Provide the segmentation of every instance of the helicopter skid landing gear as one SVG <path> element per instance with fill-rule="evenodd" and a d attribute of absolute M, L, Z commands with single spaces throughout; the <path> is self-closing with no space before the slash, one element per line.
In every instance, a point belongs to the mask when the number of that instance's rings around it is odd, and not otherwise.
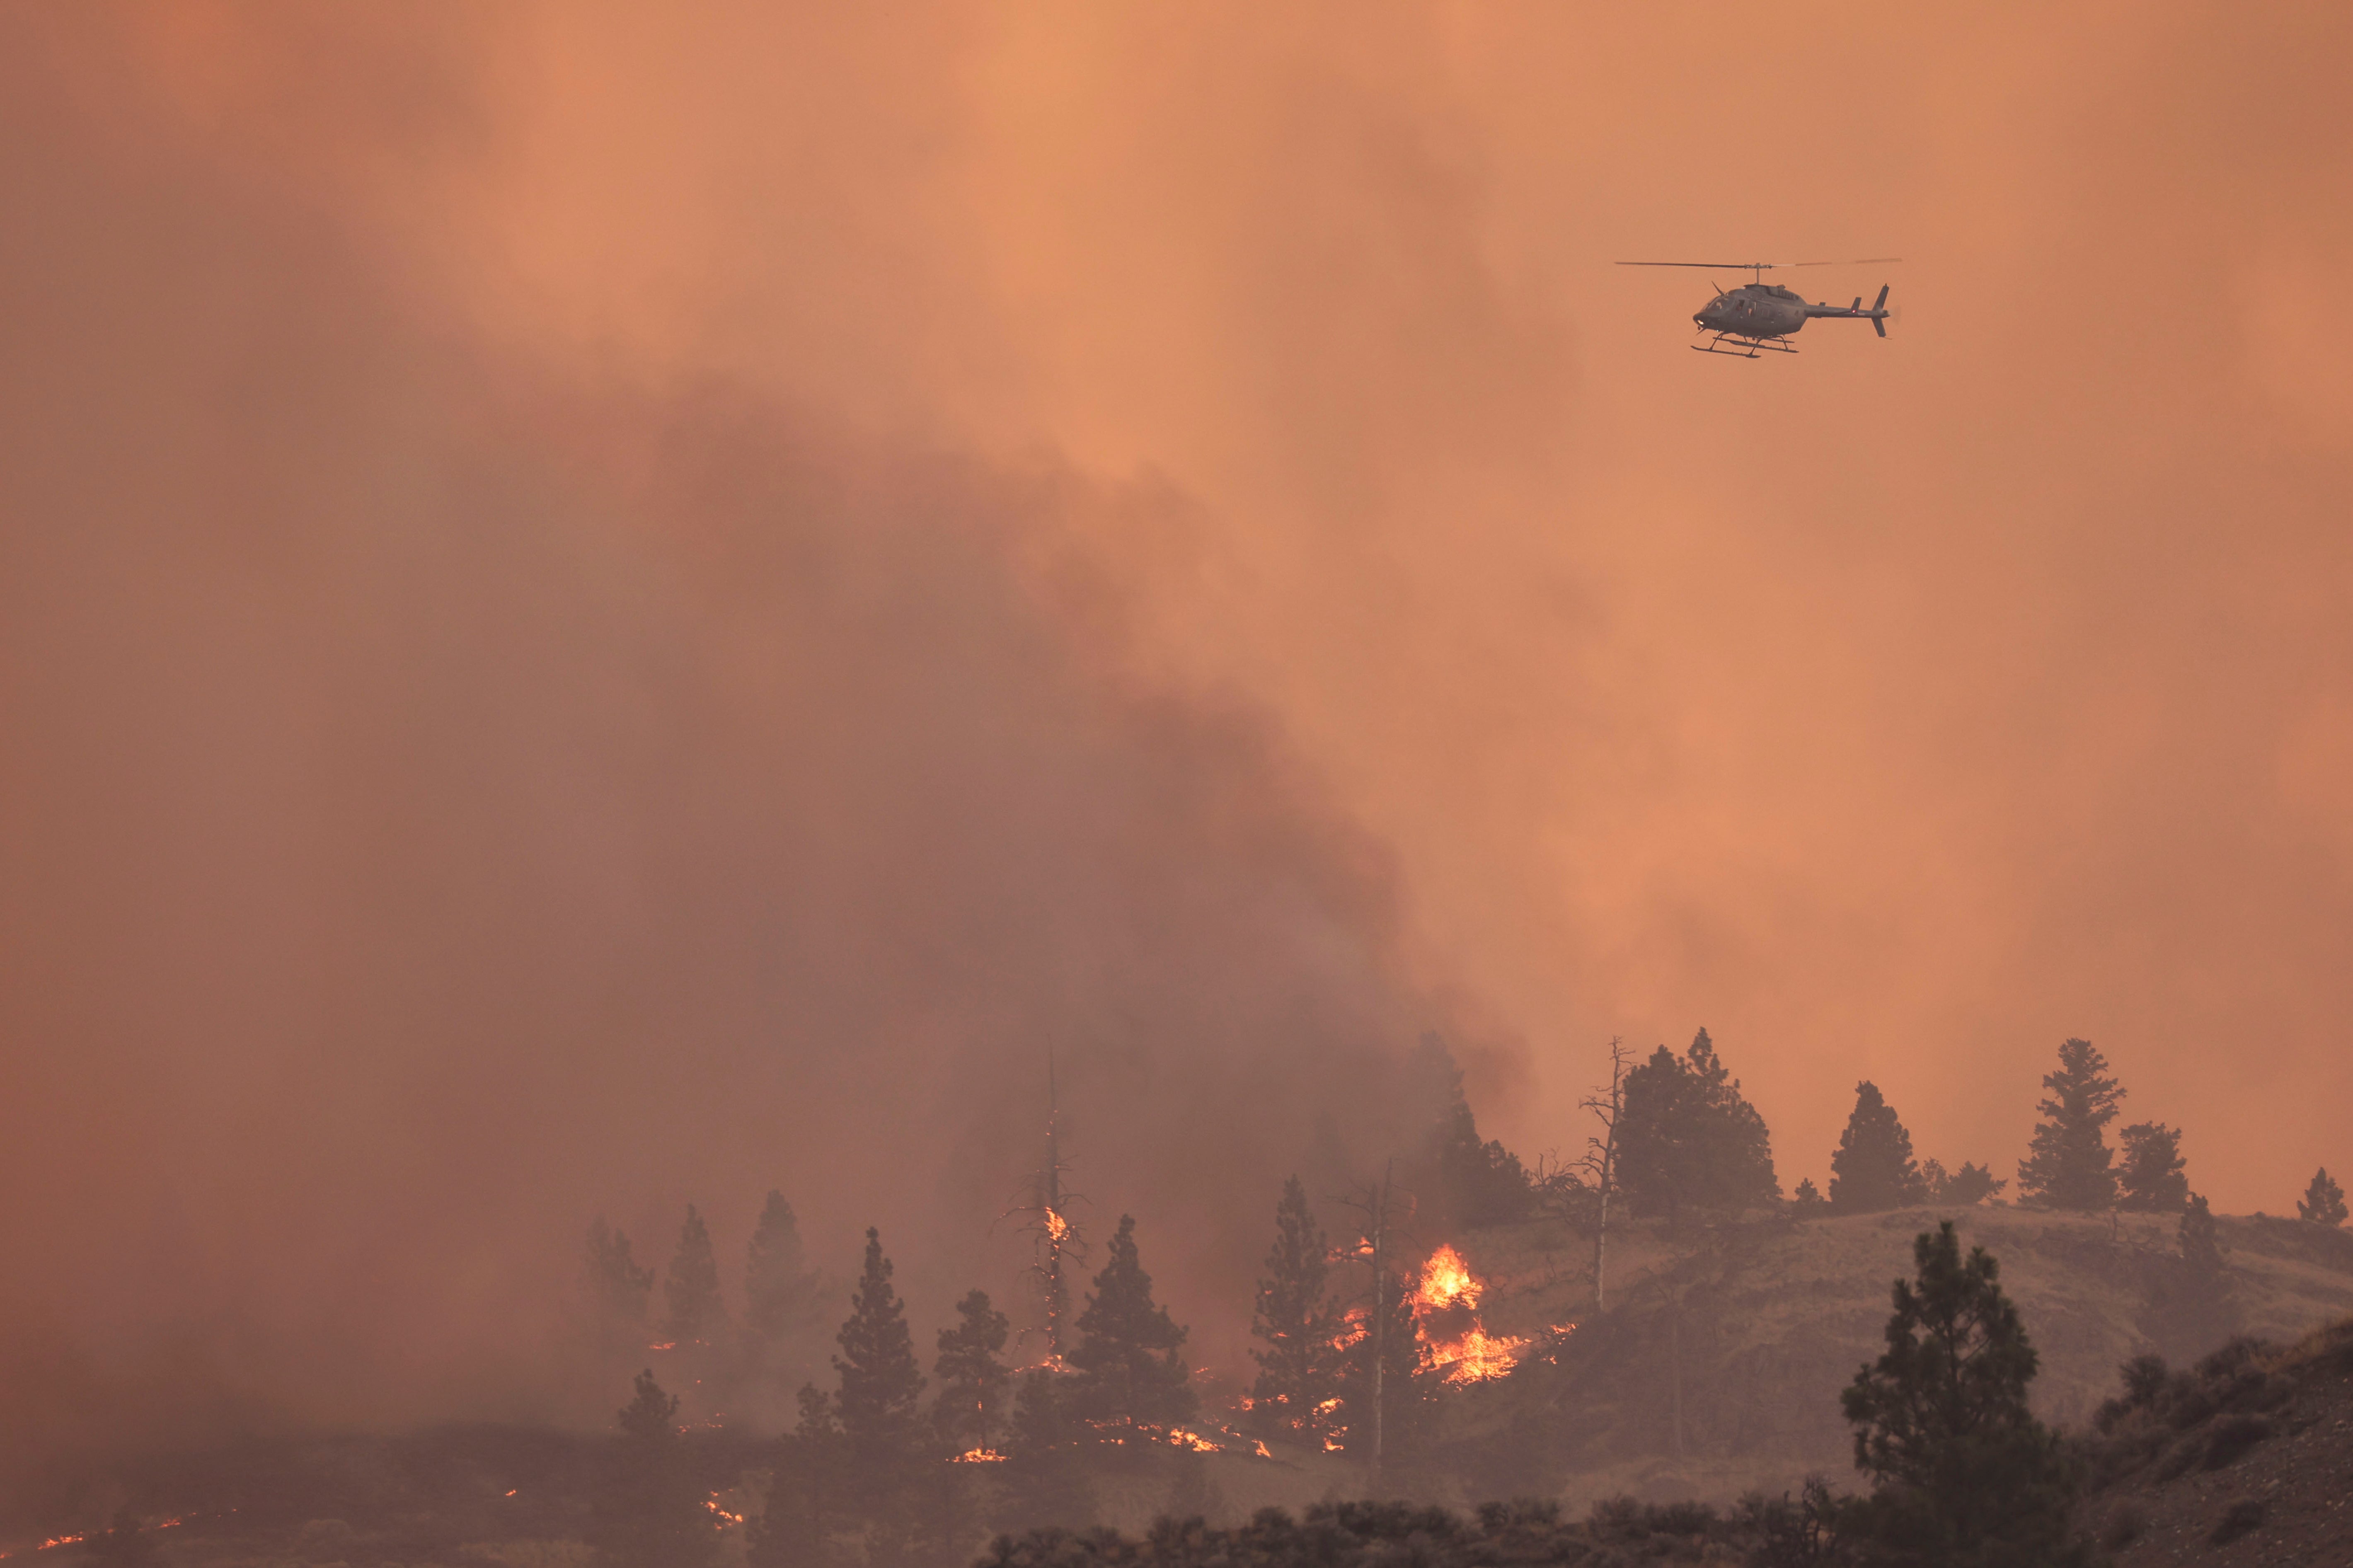
<path fill-rule="evenodd" d="M 1759 351 L 1794 354 L 1799 352 L 1794 345 L 1770 339 L 1754 339 L 1719 332 L 1707 345 L 1689 345 L 1695 352 L 1753 359 L 1760 357 Z"/>

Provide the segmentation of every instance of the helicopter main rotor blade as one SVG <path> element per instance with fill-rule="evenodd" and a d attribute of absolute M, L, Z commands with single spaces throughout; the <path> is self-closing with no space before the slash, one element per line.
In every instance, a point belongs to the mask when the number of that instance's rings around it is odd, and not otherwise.
<path fill-rule="evenodd" d="M 1898 263 L 1903 258 L 1879 258 L 1852 260 L 1832 260 L 1792 262 L 1706 263 L 1677 261 L 1619 261 L 1616 265 L 1717 268 L 1739 270 L 1777 269 L 1832 265 L 1878 265 Z"/>

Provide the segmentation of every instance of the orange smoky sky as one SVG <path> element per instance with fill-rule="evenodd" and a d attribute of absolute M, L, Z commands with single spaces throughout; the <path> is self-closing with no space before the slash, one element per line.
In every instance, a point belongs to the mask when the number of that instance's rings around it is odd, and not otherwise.
<path fill-rule="evenodd" d="M 1608 1039 L 1681 1044 L 1704 1024 L 1770 1123 L 1783 1182 L 1822 1177 L 1858 1078 L 1881 1085 L 1927 1156 L 2012 1168 L 2058 1040 L 2090 1037 L 2127 1085 L 2126 1118 L 2179 1124 L 2193 1184 L 2228 1210 L 2285 1209 L 2315 1165 L 2352 1163 L 2353 364 L 2329 335 L 2353 235 L 2352 17 L 2340 7 L 1703 5 L 640 6 L 569 4 L 22 7 L 0 22 L 0 1016 L 10 1314 L 86 1359 L 41 1363 L 66 1393 L 200 1343 L 180 1414 L 232 1396 L 375 1419 L 533 1404 L 535 1343 L 587 1215 L 610 1211 L 662 1258 L 679 1205 L 702 1202 L 732 1252 L 763 1190 L 785 1186 L 838 1268 L 865 1223 L 896 1228 L 919 1318 L 1010 1253 L 987 1228 L 1031 1151 L 1044 1050 L 1066 1053 L 1083 1183 L 1106 1215 L 1133 1207 L 1182 1315 L 1230 1356 L 1274 1182 L 1324 1147 L 1334 1174 L 1382 1144 L 1387 1062 L 1428 1026 L 1456 1041 L 1484 1131 L 1569 1152 Z M 1788 275 L 1816 299 L 1894 290 L 1892 335 L 1818 321 L 1795 359 L 1738 363 L 1685 352 L 1709 273 L 1619 269 L 1614 259 L 1903 256 L 1902 265 Z"/>

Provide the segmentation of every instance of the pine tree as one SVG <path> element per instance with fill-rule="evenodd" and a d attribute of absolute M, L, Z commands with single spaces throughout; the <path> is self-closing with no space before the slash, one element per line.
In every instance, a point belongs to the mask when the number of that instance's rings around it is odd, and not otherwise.
<path fill-rule="evenodd" d="M 804 1385 L 798 1394 L 798 1418 L 796 1427 L 781 1440 L 761 1513 L 747 1529 L 746 1554 L 749 1568 L 823 1568 L 844 1559 L 836 1538 L 856 1521 L 850 1500 L 850 1460 L 831 1398 L 812 1385 Z"/>
<path fill-rule="evenodd" d="M 1832 1173 L 1828 1200 L 1832 1211 L 1844 1214 L 1877 1213 L 1926 1203 L 1928 1186 L 1915 1161 L 1910 1136 L 1874 1084 L 1867 1080 L 1858 1083 L 1856 1103 L 1831 1161 Z"/>
<path fill-rule="evenodd" d="M 1819 1217 L 1829 1211 L 1829 1204 L 1810 1178 L 1802 1178 L 1793 1193 L 1791 1201 L 1794 1213 L 1800 1218 Z"/>
<path fill-rule="evenodd" d="M 1930 1183 L 1930 1201 L 1943 1206 L 1968 1206 L 1991 1199 L 2009 1184 L 2006 1180 L 1992 1177 L 1989 1166 L 1965 1162 L 1958 1169 L 1945 1176 L 1937 1166 L 1937 1178 L 1932 1177 Z"/>
<path fill-rule="evenodd" d="M 818 1307 L 818 1276 L 807 1268 L 794 1211 L 779 1192 L 770 1191 L 748 1246 L 745 1272 L 745 1328 L 757 1341 L 771 1345 L 813 1325 Z"/>
<path fill-rule="evenodd" d="M 2298 1216 L 2304 1220 L 2332 1226 L 2343 1226 L 2349 1215 L 2343 1189 L 2323 1167 L 2317 1170 L 2304 1196 L 2297 1204 Z"/>
<path fill-rule="evenodd" d="M 2060 1047 L 2060 1068 L 2042 1079 L 2052 1095 L 2038 1103 L 2044 1119 L 2034 1130 L 2028 1156 L 2018 1171 L 2021 1198 L 2040 1207 L 2088 1212 L 2107 1208 L 2116 1202 L 2117 1184 L 2104 1131 L 2125 1095 L 2115 1079 L 2105 1076 L 2107 1063 L 2088 1041 L 2071 1037 Z"/>
<path fill-rule="evenodd" d="M 1704 1027 L 1681 1060 L 1663 1047 L 1627 1074 L 1616 1135 L 1619 1176 L 1636 1215 L 1662 1215 L 1677 1220 L 1692 1210 L 1736 1210 L 1772 1202 L 1779 1197 L 1766 1125 L 1718 1058 Z"/>
<path fill-rule="evenodd" d="M 1261 1426 L 1315 1435 L 1326 1425 L 1320 1408 L 1334 1394 L 1333 1347 L 1335 1317 L 1326 1298 L 1326 1238 L 1313 1215 L 1303 1183 L 1294 1175 L 1287 1180 L 1276 1210 L 1276 1238 L 1267 1259 L 1267 1276 L 1259 1282 L 1252 1331 L 1266 1346 L 1250 1352 L 1261 1369 L 1251 1392 L 1253 1416 Z"/>
<path fill-rule="evenodd" d="M 1006 1314 L 996 1310 L 985 1290 L 973 1289 L 957 1304 L 958 1324 L 938 1331 L 934 1373 L 942 1385 L 934 1408 L 934 1425 L 949 1448 L 988 1450 L 1004 1420 L 1003 1406 L 1012 1374 L 1000 1358 L 1009 1338 L 1009 1321 Z"/>
<path fill-rule="evenodd" d="M 1039 1369 L 1026 1373 L 1017 1396 L 1010 1436 L 1010 1453 L 1004 1468 L 1006 1486 L 998 1523 L 1014 1531 L 1050 1528 L 1082 1530 L 1095 1522 L 1095 1498 L 1082 1454 L 1083 1430 L 1073 1421 L 1063 1396 L 1067 1381 Z"/>
<path fill-rule="evenodd" d="M 1414 1055 L 1409 1068 L 1427 1101 L 1435 1108 L 1428 1140 L 1428 1162 L 1436 1203 L 1430 1206 L 1443 1218 L 1472 1227 L 1506 1223 L 1525 1216 L 1536 1197 L 1528 1173 L 1520 1160 L 1498 1141 L 1482 1141 L 1462 1088 L 1461 1071 L 1440 1035 L 1426 1033 Z"/>
<path fill-rule="evenodd" d="M 1865 1518 L 1882 1551 L 1873 1562 L 2026 1568 L 2085 1561 L 2067 1530 L 2073 1479 L 2056 1436 L 2031 1415 L 2027 1394 L 2038 1361 L 2014 1306 L 2000 1290 L 1996 1260 L 1977 1247 L 1964 1263 L 1952 1221 L 1915 1241 L 1916 1279 L 1895 1282 L 1884 1353 L 1861 1370 L 1841 1399 L 1846 1417 L 1855 1426 L 1855 1463 L 1876 1485 Z"/>
<path fill-rule="evenodd" d="M 2145 1122 L 2126 1127 L 2121 1136 L 2124 1159 L 2119 1179 L 2120 1189 L 2119 1208 L 2147 1212 L 2180 1212 L 2189 1203 L 2189 1192 L 2179 1146 L 2180 1130 L 2161 1123 Z"/>
<path fill-rule="evenodd" d="M 2178 1253 L 2193 1279 L 2211 1283 L 2218 1294 L 2225 1276 L 2225 1249 L 2221 1241 L 2218 1226 L 2205 1196 L 2192 1193 L 2183 1207 L 2178 1227 Z"/>
<path fill-rule="evenodd" d="M 693 1205 L 689 1205 L 679 1244 L 663 1283 L 668 1310 L 663 1329 L 667 1338 L 678 1346 L 717 1343 L 726 1321 L 710 1232 Z"/>
<path fill-rule="evenodd" d="M 599 1215 L 588 1230 L 582 1285 L 602 1337 L 610 1342 L 643 1345 L 654 1273 L 634 1262 L 629 1239 Z"/>
<path fill-rule="evenodd" d="M 1092 1419 L 1170 1427 L 1191 1417 L 1198 1405 L 1181 1349 L 1187 1335 L 1153 1299 L 1150 1278 L 1141 1268 L 1132 1216 L 1124 1215 L 1109 1247 L 1109 1257 L 1077 1321 L 1080 1342 L 1067 1358 L 1077 1374 L 1072 1392 L 1077 1412 Z"/>
<path fill-rule="evenodd" d="M 1371 1457 L 1377 1361 L 1382 1372 L 1378 1383 L 1384 1461 L 1411 1458 L 1420 1439 L 1427 1436 L 1437 1381 L 1422 1364 L 1413 1310 L 1414 1291 L 1409 1279 L 1386 1273 L 1374 1279 L 1370 1296 L 1349 1312 L 1345 1326 L 1347 1331 L 1338 1355 L 1338 1425 L 1345 1428 L 1338 1439 L 1351 1456 Z M 1379 1314 L 1381 1332 L 1375 1333 L 1376 1314 Z"/>
<path fill-rule="evenodd" d="M 875 1497 L 886 1495 L 910 1470 L 924 1447 L 918 1404 L 925 1381 L 919 1369 L 901 1302 L 892 1284 L 892 1266 L 882 1251 L 877 1229 L 869 1227 L 861 1277 L 852 1299 L 852 1311 L 837 1336 L 840 1352 L 832 1359 L 840 1382 L 834 1405 L 853 1473 Z"/>
<path fill-rule="evenodd" d="M 594 1497 L 589 1541 L 598 1563 L 613 1568 L 689 1568 L 711 1559 L 719 1545 L 713 1521 L 702 1505 L 702 1499 L 681 1431 L 675 1424 L 679 1400 L 664 1393 L 649 1369 L 637 1375 L 632 1402 L 617 1414 L 622 1436 L 604 1481 Z"/>

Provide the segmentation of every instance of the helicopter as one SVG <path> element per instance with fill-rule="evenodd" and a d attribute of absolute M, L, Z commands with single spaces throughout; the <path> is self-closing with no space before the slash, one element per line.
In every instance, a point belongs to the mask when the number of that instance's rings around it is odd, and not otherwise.
<path fill-rule="evenodd" d="M 1865 310 L 1860 294 L 1848 308 L 1809 302 L 1790 289 L 1762 282 L 1763 270 L 1832 265 L 1880 265 L 1898 262 L 1903 258 L 1883 258 L 1849 262 L 1708 263 L 1669 261 L 1628 261 L 1618 266 L 1676 267 L 1752 271 L 1752 282 L 1726 291 L 1718 287 L 1715 298 L 1692 317 L 1698 331 L 1713 335 L 1709 343 L 1689 345 L 1696 351 L 1755 359 L 1764 351 L 1794 353 L 1799 350 L 1784 340 L 1802 329 L 1808 320 L 1820 317 L 1869 319 L 1879 337 L 1885 338 L 1889 287 L 1883 284 L 1873 305 Z"/>

